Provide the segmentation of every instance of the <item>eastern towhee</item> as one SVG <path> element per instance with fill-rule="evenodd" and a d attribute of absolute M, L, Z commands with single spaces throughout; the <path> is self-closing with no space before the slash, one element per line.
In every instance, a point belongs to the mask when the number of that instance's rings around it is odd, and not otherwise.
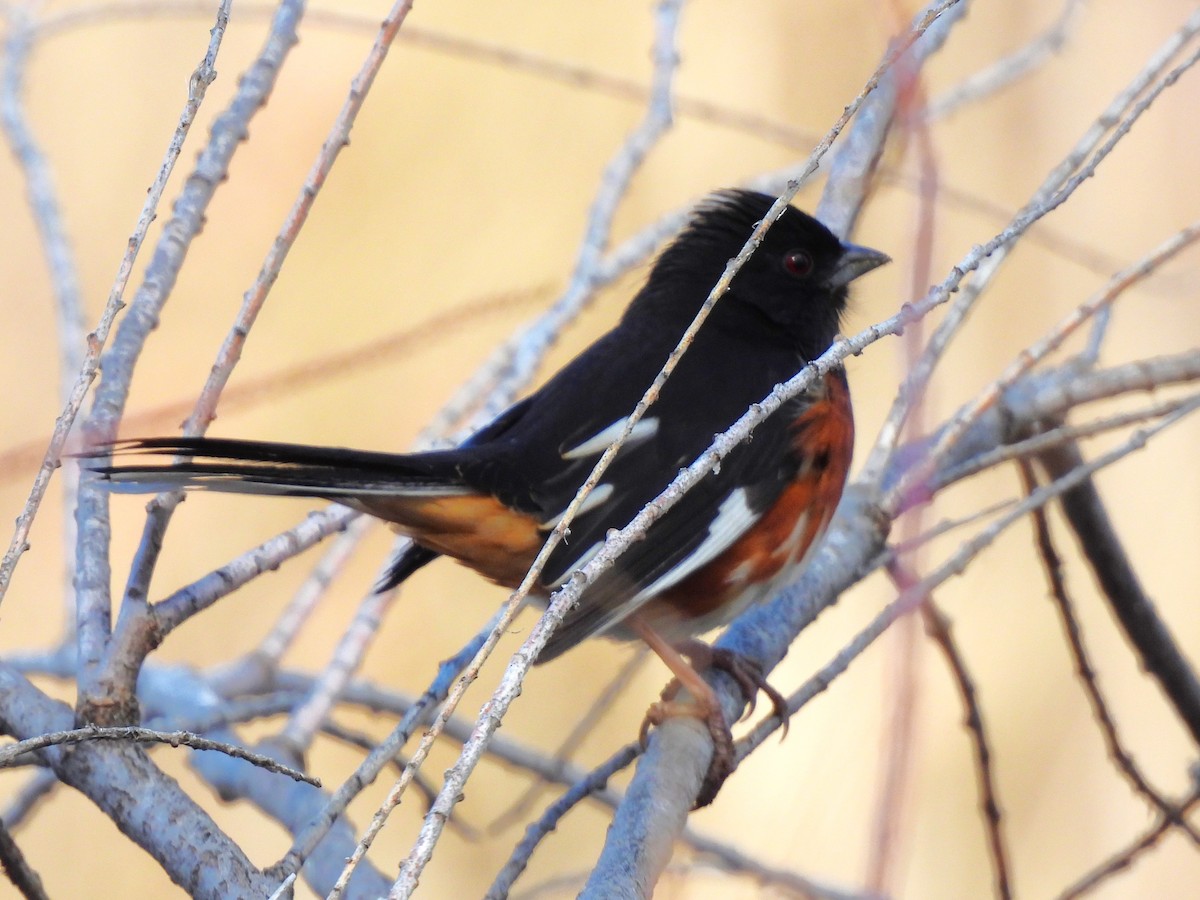
<path fill-rule="evenodd" d="M 618 325 L 587 348 L 541 387 L 453 449 L 401 454 L 213 438 L 166 437 L 124 441 L 92 451 L 93 472 L 122 489 L 145 492 L 181 488 L 325 498 L 378 517 L 415 542 L 394 560 L 380 588 L 390 588 L 439 555 L 449 555 L 510 590 L 516 586 L 601 453 L 612 442 L 725 268 L 774 202 L 768 195 L 733 189 L 712 194 L 697 207 L 684 231 L 661 254 Z M 659 520 L 584 591 L 538 658 L 545 663 L 591 635 L 645 640 L 695 699 L 686 705 L 669 698 L 652 708 L 651 719 L 687 713 L 707 721 L 717 750 L 700 803 L 708 802 L 732 767 L 732 738 L 714 694 L 694 666 L 714 662 L 695 636 L 725 623 L 793 578 L 833 515 L 847 476 L 853 441 L 852 409 L 845 372 L 835 368 L 805 393 L 785 403 Z M 836 337 L 851 281 L 889 260 L 880 252 L 840 241 L 817 220 L 789 206 L 719 300 L 646 416 L 638 422 L 542 571 L 537 593 L 544 599 L 597 551 L 609 530 L 622 527 L 747 409 L 824 352 Z M 752 698 L 762 676 L 725 657 L 714 661 L 731 670 Z"/>

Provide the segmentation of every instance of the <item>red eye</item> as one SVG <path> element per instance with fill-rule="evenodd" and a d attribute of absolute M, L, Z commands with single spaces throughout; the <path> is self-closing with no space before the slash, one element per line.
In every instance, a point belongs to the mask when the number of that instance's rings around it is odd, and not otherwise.
<path fill-rule="evenodd" d="M 808 277 L 812 272 L 814 264 L 812 256 L 807 251 L 801 250 L 792 250 L 783 255 L 783 266 L 786 271 L 793 276 L 800 278 Z"/>

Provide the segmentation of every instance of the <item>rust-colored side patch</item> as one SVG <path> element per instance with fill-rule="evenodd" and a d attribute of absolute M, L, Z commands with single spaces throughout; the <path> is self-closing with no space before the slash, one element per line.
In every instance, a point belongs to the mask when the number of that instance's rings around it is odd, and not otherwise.
<path fill-rule="evenodd" d="M 788 567 L 800 562 L 827 526 L 840 499 L 848 473 L 853 451 L 854 426 L 847 385 L 841 373 L 833 372 L 826 376 L 823 395 L 808 405 L 793 423 L 793 451 L 799 460 L 797 475 L 762 518 L 746 533 L 717 558 L 649 603 L 651 619 L 657 614 L 674 621 L 712 617 L 724 605 L 735 600 L 745 589 L 773 579 Z"/>
<path fill-rule="evenodd" d="M 507 507 L 494 498 L 480 495 L 460 495 L 437 497 L 362 497 L 356 506 L 391 523 L 396 531 L 414 538 L 418 543 L 456 559 L 493 581 L 513 589 L 520 583 L 546 537 L 531 518 Z"/>

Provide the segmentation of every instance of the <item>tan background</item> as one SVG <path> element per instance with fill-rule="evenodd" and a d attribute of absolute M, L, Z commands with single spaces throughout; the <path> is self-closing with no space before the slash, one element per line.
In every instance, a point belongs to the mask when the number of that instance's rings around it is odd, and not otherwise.
<path fill-rule="evenodd" d="M 564 284 L 602 167 L 642 112 L 637 103 L 399 42 L 253 333 L 231 387 L 314 361 L 500 291 Z M 1152 819 L 1113 772 L 1067 660 L 1025 527 L 1018 527 L 940 594 L 983 692 L 1019 895 L 1049 896 L 1127 842 Z M 93 322 L 207 40 L 208 15 L 109 20 L 46 38 L 31 61 L 26 90 L 32 124 L 50 159 Z M 141 414 L 194 396 L 373 35 L 311 23 L 233 164 L 139 371 L 130 411 Z M 845 886 L 860 884 L 868 855 L 895 649 L 883 641 L 794 722 L 790 739 L 765 746 L 693 824 L 767 860 Z M 1014 210 L 1193 5 L 1180 0 L 1110 1 L 1089 4 L 1068 46 L 1029 80 L 935 127 L 942 181 Z M 678 90 L 819 134 L 858 90 L 883 50 L 889 28 L 877 3 L 697 2 L 685 10 Z M 542 299 L 424 339 L 408 354 L 224 412 L 212 433 L 402 449 L 497 341 L 534 313 Z M 899 835 L 898 897 L 984 897 L 990 884 L 961 709 L 941 659 L 921 641 L 915 773 Z M 1132 136 L 1047 227 L 1123 264 L 1196 217 L 1199 75 L 1190 72 L 1136 128 Z M 1099 480 L 1148 587 L 1192 658 L 1200 651 L 1200 490 L 1195 421 L 1176 429 Z M 58 409 L 55 324 L 47 274 L 11 155 L 0 158 L 0 356 L 2 449 L 43 445 Z M 647 82 L 650 3 L 426 2 L 409 21 Z M 1013 258 L 936 379 L 933 413 L 942 417 L 994 376 L 1016 351 L 1098 287 L 1106 277 L 1029 243 Z M 170 896 L 178 889 L 82 798 L 61 793 L 17 834 L 54 896 Z M 800 154 L 761 137 L 684 117 L 639 173 L 618 217 L 617 238 L 704 193 L 795 161 Z M 482 623 L 503 595 L 445 562 L 415 577 L 366 664 L 367 676 L 413 690 Z M 1067 571 L 1123 735 L 1148 774 L 1172 796 L 1184 790 L 1195 751 L 1100 610 L 1086 572 L 1073 560 Z M 160 597 L 297 520 L 304 503 L 195 496 L 177 514 L 152 594 Z M 0 652 L 47 645 L 58 633 L 63 592 L 62 501 L 53 493 L 42 512 L 0 618 Z M 249 586 L 170 637 L 159 658 L 208 666 L 252 647 L 308 569 L 303 559 Z M 1104 361 L 1117 362 L 1197 345 L 1196 254 L 1121 302 Z M 599 642 L 534 675 L 505 725 L 504 734 L 551 748 L 626 654 Z M 1058 14 L 1045 3 L 980 1 L 927 72 L 933 96 L 1024 41 Z M 891 314 L 906 295 L 914 206 L 910 192 L 887 186 L 869 208 L 857 237 L 901 261 L 859 286 L 848 333 Z M 827 659 L 893 592 L 878 576 L 852 593 L 801 640 L 772 680 L 790 690 Z M 481 845 L 448 835 L 421 882 L 428 897 L 477 897 L 520 834 L 515 828 Z M 370 538 L 288 660 L 316 670 L 387 550 L 382 533 Z M 1200 876 L 1198 850 L 1174 836 L 1097 897 L 1192 897 Z M 526 885 L 589 868 L 602 840 L 607 816 L 588 806 L 572 814 L 536 855 Z M 886 341 L 849 365 L 864 453 L 903 370 L 898 342 Z M 190 775 L 180 751 L 155 756 L 194 789 L 258 864 L 270 864 L 288 847 L 286 835 L 244 805 L 222 806 Z M 237 6 L 196 136 L 200 139 L 262 41 L 265 19 Z M 651 665 L 585 746 L 583 760 L 596 761 L 630 737 L 665 675 Z M 933 267 L 936 277 L 1003 223 L 944 200 Z M 523 779 L 489 763 L 470 787 L 462 819 L 482 827 L 522 790 Z M 704 871 L 665 880 L 660 897 L 753 897 L 763 890 L 750 881 Z M 552 355 L 556 365 L 612 321 L 637 281 L 631 277 L 601 297 Z M 949 494 L 927 521 L 975 508 L 1016 489 L 1007 469 Z M 385 871 L 404 854 L 420 822 L 419 803 L 406 803 L 371 854 Z M 140 529 L 140 500 L 116 502 L 114 586 L 119 589 Z M 0 486 L 0 520 L 11 521 L 24 501 L 33 467 L 10 463 Z M 332 784 L 354 764 L 354 754 L 322 744 L 309 761 Z M 184 406 L 126 433 L 169 432 L 186 413 Z M 492 664 L 464 707 L 473 714 L 500 668 Z M 352 811 L 364 823 L 384 787 L 378 784 Z M 377 20 L 386 9 L 366 1 L 340 4 Z M 435 778 L 453 757 L 442 747 L 426 770 Z"/>

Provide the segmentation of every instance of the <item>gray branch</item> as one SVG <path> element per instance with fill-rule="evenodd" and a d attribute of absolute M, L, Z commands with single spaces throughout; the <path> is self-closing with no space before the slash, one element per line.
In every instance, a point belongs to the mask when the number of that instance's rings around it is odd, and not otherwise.
<path fill-rule="evenodd" d="M 173 779 L 162 773 L 137 745 L 104 742 L 80 744 L 68 750 L 56 746 L 39 751 L 61 781 L 87 796 L 128 837 L 152 856 L 170 877 L 193 897 L 220 900 L 233 896 L 266 896 L 273 888 L 239 848 Z M 9 666 L 0 664 L 0 696 L 5 698 L 0 710 L 0 728 L 20 739 L 71 729 L 75 722 L 73 712 L 63 704 L 49 699 Z"/>

